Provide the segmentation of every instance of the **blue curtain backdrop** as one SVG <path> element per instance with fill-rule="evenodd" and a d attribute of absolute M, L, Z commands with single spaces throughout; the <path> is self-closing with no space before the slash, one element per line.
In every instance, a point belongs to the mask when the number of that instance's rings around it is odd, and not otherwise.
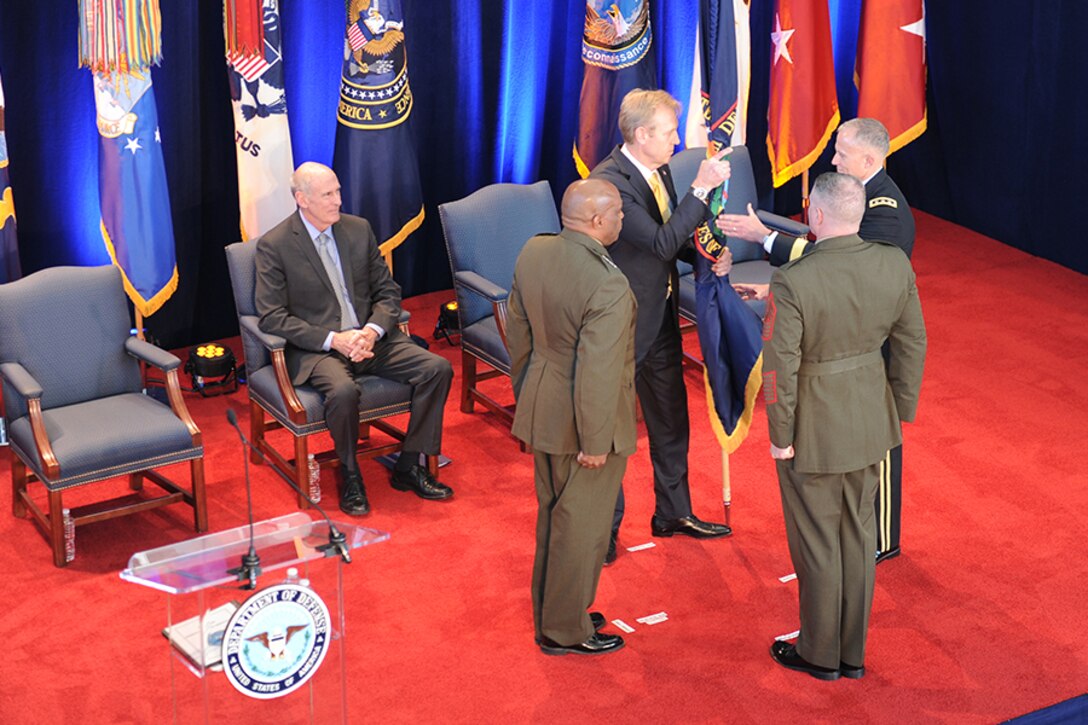
<path fill-rule="evenodd" d="M 1088 22 L 1088 4 L 1067 0 L 995 6 L 982 0 L 928 4 L 929 131 L 889 160 L 889 169 L 915 206 L 1080 271 L 1088 273 L 1088 247 L 1067 231 L 1071 202 L 1085 186 L 1080 178 L 1088 150 L 1088 51 L 1076 32 Z M 583 1 L 405 0 L 410 78 L 416 104 L 412 122 L 421 169 L 427 218 L 422 229 L 395 252 L 396 275 L 408 296 L 451 286 L 436 206 L 492 182 L 549 180 L 556 195 L 576 176 L 570 152 L 577 128 Z M 232 122 L 223 56 L 222 5 L 218 0 L 162 0 L 164 63 L 153 71 L 173 211 L 180 289 L 148 323 L 152 335 L 171 348 L 236 333 L 236 326 L 222 248 L 239 237 Z M 76 68 L 76 3 L 0 0 L 0 66 L 4 72 L 9 169 L 18 212 L 20 254 L 24 274 L 59 264 L 106 264 L 109 260 L 98 232 L 97 145 L 90 73 Z M 294 160 L 331 161 L 343 33 L 343 0 L 281 0 Z M 772 0 L 752 0 L 753 66 L 748 135 L 763 205 L 790 214 L 800 207 L 797 181 L 772 193 L 765 149 L 769 35 L 774 22 Z M 655 0 L 651 5 L 659 83 L 683 100 L 688 98 L 698 0 Z M 845 117 L 853 116 L 857 97 L 851 82 L 861 0 L 829 0 L 841 107 Z M 813 171 L 830 169 L 830 150 Z"/>

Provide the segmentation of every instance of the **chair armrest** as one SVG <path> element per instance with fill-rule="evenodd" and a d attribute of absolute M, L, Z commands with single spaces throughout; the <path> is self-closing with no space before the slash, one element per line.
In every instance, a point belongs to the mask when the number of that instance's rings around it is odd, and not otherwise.
<path fill-rule="evenodd" d="M 472 271 L 457 271 L 454 276 L 455 284 L 459 285 L 490 301 L 494 304 L 505 301 L 509 294 L 507 290 Z"/>
<path fill-rule="evenodd" d="M 36 380 L 21 364 L 12 362 L 0 364 L 0 377 L 4 378 L 21 397 L 28 399 L 40 399 L 43 393 L 41 386 Z"/>
<path fill-rule="evenodd" d="M 167 372 L 178 369 L 182 363 L 178 357 L 144 340 L 134 337 L 128 337 L 125 341 L 125 352 L 138 360 Z"/>
<path fill-rule="evenodd" d="M 252 335 L 263 345 L 269 350 L 281 350 L 285 348 L 286 344 L 285 338 L 265 332 L 260 329 L 258 317 L 251 315 L 243 315 L 239 317 L 239 322 L 244 331 Z"/>
<path fill-rule="evenodd" d="M 409 311 L 402 309 L 400 316 L 398 319 L 398 328 L 406 335 L 410 335 L 410 327 L 411 314 Z"/>
<path fill-rule="evenodd" d="M 789 218 L 768 212 L 763 210 L 760 210 L 755 213 L 762 223 L 773 231 L 783 233 L 794 237 L 803 238 L 807 236 L 809 232 L 809 226 Z"/>

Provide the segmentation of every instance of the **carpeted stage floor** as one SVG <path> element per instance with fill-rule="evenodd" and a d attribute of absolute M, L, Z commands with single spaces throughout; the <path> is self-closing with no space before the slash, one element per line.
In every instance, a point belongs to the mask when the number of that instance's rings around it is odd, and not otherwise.
<path fill-rule="evenodd" d="M 748 440 L 732 459 L 734 536 L 728 540 L 650 539 L 652 495 L 644 433 L 627 473 L 628 514 L 619 542 L 626 547 L 655 541 L 655 548 L 627 553 L 603 573 L 596 608 L 637 627 L 623 652 L 599 658 L 544 657 L 533 644 L 529 592 L 535 510 L 530 460 L 491 416 L 460 414 L 456 390 L 447 407 L 445 452 L 455 460 L 441 475 L 458 493 L 451 502 L 432 503 L 392 490 L 377 463 L 363 465 L 373 510 L 364 525 L 393 532 L 390 542 L 362 551 L 347 573 L 352 719 L 357 722 L 997 722 L 1088 692 L 1088 649 L 1082 640 L 1088 570 L 1084 533 L 1088 520 L 1088 489 L 1081 466 L 1088 429 L 1088 278 L 920 213 L 915 261 L 931 343 L 918 421 L 906 429 L 903 556 L 879 567 L 865 679 L 825 683 L 775 666 L 766 651 L 775 636 L 797 629 L 796 582 L 779 582 L 791 569 L 761 406 Z M 80 528 L 75 562 L 55 570 L 46 544 L 30 522 L 0 514 L 0 568 L 10 573 L 0 617 L 0 723 L 149 723 L 169 720 L 169 663 L 162 637 L 163 595 L 121 581 L 117 574 L 133 552 L 191 537 L 189 509 L 175 507 Z M 216 530 L 242 525 L 246 506 L 238 441 L 223 419 L 228 405 L 247 417 L 244 392 L 208 399 L 187 395 L 190 409 L 204 433 L 211 526 Z M 720 457 L 708 425 L 700 373 L 687 372 L 693 424 L 692 487 L 697 515 L 720 521 Z M 268 469 L 253 468 L 256 517 L 268 518 L 295 510 L 294 497 Z M 438 304 L 452 295 L 440 292 L 408 301 L 415 333 L 430 337 Z M 10 512 L 9 459 L 5 451 L 0 466 L 3 511 Z M 653 626 L 635 625 L 636 619 L 663 610 L 669 620 Z M 431 347 L 459 366 L 459 350 L 437 341 Z M 324 473 L 325 498 L 335 510 L 334 477 Z M 509 398 L 508 382 L 496 380 L 493 389 Z"/>

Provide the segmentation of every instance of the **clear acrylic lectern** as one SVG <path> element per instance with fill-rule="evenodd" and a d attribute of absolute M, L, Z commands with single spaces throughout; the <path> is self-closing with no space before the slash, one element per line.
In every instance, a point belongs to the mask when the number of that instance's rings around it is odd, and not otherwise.
<path fill-rule="evenodd" d="M 249 525 L 134 554 L 120 578 L 166 592 L 166 619 L 162 634 L 169 654 L 173 716 L 175 722 L 253 722 L 267 716 L 266 722 L 343 722 L 347 721 L 346 634 L 343 591 L 344 563 L 339 556 L 327 556 L 321 547 L 329 541 L 329 525 L 323 520 L 315 521 L 302 511 L 253 524 L 254 542 L 261 568 L 256 590 L 243 589 L 234 572 L 251 545 Z M 319 598 L 328 610 L 328 626 L 323 659 L 309 678 L 286 695 L 264 698 L 238 690 L 223 671 L 224 631 L 227 621 L 253 594 L 286 591 L 308 600 Z M 336 526 L 345 536 L 349 551 L 387 540 L 390 534 L 337 521 Z M 288 635 L 272 633 L 272 645 L 265 633 L 249 638 L 244 647 L 269 647 L 287 661 L 285 644 L 295 628 L 287 627 Z"/>

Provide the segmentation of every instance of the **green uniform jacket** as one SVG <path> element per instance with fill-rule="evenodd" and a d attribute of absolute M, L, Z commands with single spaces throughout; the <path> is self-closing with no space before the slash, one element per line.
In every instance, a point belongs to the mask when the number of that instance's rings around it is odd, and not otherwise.
<path fill-rule="evenodd" d="M 636 304 L 624 274 L 615 266 L 602 244 L 583 234 L 565 230 L 558 235 L 541 235 L 528 240 L 517 261 L 508 305 L 507 342 L 511 357 L 511 376 L 517 404 L 512 433 L 538 451 L 546 453 L 600 455 L 610 453 L 630 455 L 636 448 L 634 374 L 634 331 Z"/>
<path fill-rule="evenodd" d="M 901 442 L 900 421 L 913 421 L 917 405 L 926 349 L 926 333 L 912 267 L 904 252 L 890 244 L 866 242 L 856 235 L 823 239 L 807 254 L 777 269 L 773 276 L 764 327 L 764 383 L 771 442 L 778 447 L 795 446 L 794 470 L 809 473 L 843 473 L 858 470 L 881 460 L 889 450 Z M 880 349 L 885 339 L 890 341 L 891 363 L 886 375 Z"/>

